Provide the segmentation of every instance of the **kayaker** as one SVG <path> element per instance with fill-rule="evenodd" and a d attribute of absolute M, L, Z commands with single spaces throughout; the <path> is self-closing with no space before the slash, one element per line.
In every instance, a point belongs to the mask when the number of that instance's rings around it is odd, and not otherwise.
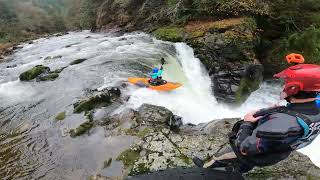
<path fill-rule="evenodd" d="M 162 64 L 160 68 L 160 69 L 157 67 L 153 68 L 152 73 L 150 75 L 149 83 L 154 86 L 161 85 L 162 83 L 162 76 L 163 70 L 164 58 L 161 58 L 161 62 Z"/>
<path fill-rule="evenodd" d="M 252 112 L 245 115 L 243 120 L 237 122 L 234 126 L 229 136 L 229 144 L 215 154 L 210 161 L 205 162 L 196 157 L 193 160 L 196 165 L 202 167 L 231 167 L 242 173 L 249 172 L 254 166 L 269 166 L 277 163 L 285 159 L 290 155 L 292 151 L 299 149 L 308 145 L 315 139 L 320 132 L 320 77 L 320 66 L 309 64 L 298 64 L 287 69 L 273 76 L 285 80 L 285 85 L 281 97 L 287 100 L 288 104 L 285 106 L 279 106 Z"/>

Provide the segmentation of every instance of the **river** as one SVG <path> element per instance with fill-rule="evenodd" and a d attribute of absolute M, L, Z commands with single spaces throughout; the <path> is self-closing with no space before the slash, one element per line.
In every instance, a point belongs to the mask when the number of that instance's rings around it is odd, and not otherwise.
<path fill-rule="evenodd" d="M 196 124 L 218 119 L 233 117 L 242 117 L 246 112 L 265 107 L 278 103 L 280 86 L 273 82 L 262 82 L 260 89 L 253 93 L 241 107 L 235 108 L 217 102 L 211 90 L 211 81 L 205 69 L 200 62 L 194 55 L 192 48 L 183 43 L 173 43 L 160 41 L 144 33 L 133 33 L 121 35 L 109 33 L 91 33 L 87 31 L 81 32 L 72 32 L 63 36 L 46 38 L 35 40 L 33 44 L 22 44 L 23 48 L 18 50 L 12 55 L 7 58 L 8 62 L 0 64 L 0 179 L 11 179 L 15 178 L 28 179 L 84 179 L 91 175 L 103 172 L 103 164 L 110 154 L 116 153 L 120 147 L 128 147 L 133 140 L 109 139 L 105 138 L 104 130 L 100 127 L 94 128 L 89 136 L 83 136 L 73 139 L 63 133 L 64 129 L 74 128 L 86 120 L 83 114 L 73 114 L 73 103 L 85 97 L 89 89 L 102 89 L 106 87 L 118 86 L 124 83 L 128 77 L 137 77 L 146 76 L 153 66 L 159 66 L 161 56 L 165 58 L 164 73 L 163 78 L 169 81 L 182 83 L 183 87 L 171 92 L 159 92 L 130 85 L 123 90 L 123 96 L 130 96 L 129 101 L 119 107 L 115 113 L 129 107 L 137 109 L 143 102 L 166 107 L 183 118 L 184 123 L 191 123 Z M 88 59 L 82 63 L 68 67 L 60 73 L 59 78 L 54 81 L 42 82 L 21 82 L 18 77 L 23 72 L 37 65 L 41 64 L 49 67 L 53 70 L 67 66 L 73 61 L 82 58 Z M 320 166 L 320 154 L 315 152 L 320 142 L 318 140 L 302 151 L 310 157 L 314 163 Z M 54 121 L 55 116 L 66 110 L 66 120 L 59 122 Z"/>

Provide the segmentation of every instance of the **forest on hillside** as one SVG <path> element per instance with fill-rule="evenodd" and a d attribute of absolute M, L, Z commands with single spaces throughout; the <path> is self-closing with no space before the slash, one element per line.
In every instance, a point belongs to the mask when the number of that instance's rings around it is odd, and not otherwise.
<path fill-rule="evenodd" d="M 94 14 L 94 9 L 92 6 L 92 1 L 82 0 L 0 0 L 0 42 L 17 42 L 34 38 L 39 34 L 51 33 L 56 32 L 61 32 L 69 30 L 82 29 L 87 29 L 91 27 L 95 19 Z"/>

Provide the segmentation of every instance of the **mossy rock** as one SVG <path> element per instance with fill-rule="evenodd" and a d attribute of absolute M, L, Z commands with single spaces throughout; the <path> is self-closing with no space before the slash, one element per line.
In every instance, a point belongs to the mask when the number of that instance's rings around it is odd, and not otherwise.
<path fill-rule="evenodd" d="M 185 33 L 183 28 L 177 27 L 162 27 L 153 32 L 154 36 L 159 39 L 167 41 L 175 42 L 179 42 L 183 41 L 184 35 Z"/>
<path fill-rule="evenodd" d="M 191 165 L 193 161 L 192 160 L 191 158 L 183 154 L 181 154 L 179 158 L 185 163 L 189 165 Z"/>
<path fill-rule="evenodd" d="M 115 159 L 118 161 L 122 161 L 125 167 L 125 168 L 132 167 L 136 161 L 140 158 L 140 154 L 139 150 L 131 149 L 129 149 L 124 151 Z"/>
<path fill-rule="evenodd" d="M 80 126 L 75 129 L 71 129 L 70 131 L 70 135 L 72 138 L 83 135 L 83 134 L 87 132 L 93 127 L 94 123 L 91 121 L 87 121 L 83 123 Z"/>
<path fill-rule="evenodd" d="M 153 132 L 154 132 L 154 130 L 150 128 L 144 128 L 144 129 L 138 132 L 137 135 L 139 138 L 143 138 L 147 136 L 149 134 Z"/>
<path fill-rule="evenodd" d="M 150 172 L 150 168 L 148 164 L 144 163 L 138 163 L 140 164 L 136 164 L 132 170 L 130 171 L 129 175 L 131 176 L 139 174 L 142 174 Z"/>
<path fill-rule="evenodd" d="M 50 70 L 50 68 L 42 65 L 38 65 L 29 70 L 22 73 L 19 77 L 21 81 L 29 81 L 33 79 L 34 79 L 40 75 L 44 73 L 48 73 Z"/>
<path fill-rule="evenodd" d="M 135 128 L 131 128 L 129 129 L 124 129 L 124 133 L 127 135 L 134 136 L 136 136 L 140 138 L 144 138 L 145 137 L 149 134 L 155 131 L 154 129 L 148 128 L 144 128 L 143 130 L 133 129 Z"/>
<path fill-rule="evenodd" d="M 236 103 L 239 104 L 243 103 L 250 95 L 252 92 L 258 89 L 261 82 L 262 81 L 257 80 L 253 80 L 247 77 L 241 79 L 240 84 L 238 90 L 237 90 L 235 95 L 236 99 Z"/>
<path fill-rule="evenodd" d="M 49 74 L 44 76 L 40 76 L 39 79 L 41 81 L 50 81 L 48 80 L 52 81 L 59 77 L 59 74 L 57 73 L 51 73 Z"/>
<path fill-rule="evenodd" d="M 66 112 L 62 112 L 58 114 L 55 118 L 55 120 L 60 121 L 64 120 L 66 116 Z"/>
<path fill-rule="evenodd" d="M 78 103 L 74 104 L 74 112 L 76 113 L 87 112 L 93 109 L 101 107 L 105 107 L 111 104 L 111 98 L 109 94 L 107 93 L 103 93 L 90 98 L 87 100 L 82 101 Z"/>
<path fill-rule="evenodd" d="M 79 64 L 87 60 L 88 59 L 82 58 L 81 59 L 77 59 L 71 62 L 70 65 L 74 65 Z"/>

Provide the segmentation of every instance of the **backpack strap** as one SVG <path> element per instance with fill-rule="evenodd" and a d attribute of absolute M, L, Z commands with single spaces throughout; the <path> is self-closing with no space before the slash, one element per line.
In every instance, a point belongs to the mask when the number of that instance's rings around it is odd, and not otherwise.
<path fill-rule="evenodd" d="M 308 125 L 304 120 L 299 117 L 297 117 L 297 121 L 299 125 L 303 128 L 304 132 L 303 136 L 301 137 L 303 138 L 307 137 L 310 131 L 310 129 Z"/>

